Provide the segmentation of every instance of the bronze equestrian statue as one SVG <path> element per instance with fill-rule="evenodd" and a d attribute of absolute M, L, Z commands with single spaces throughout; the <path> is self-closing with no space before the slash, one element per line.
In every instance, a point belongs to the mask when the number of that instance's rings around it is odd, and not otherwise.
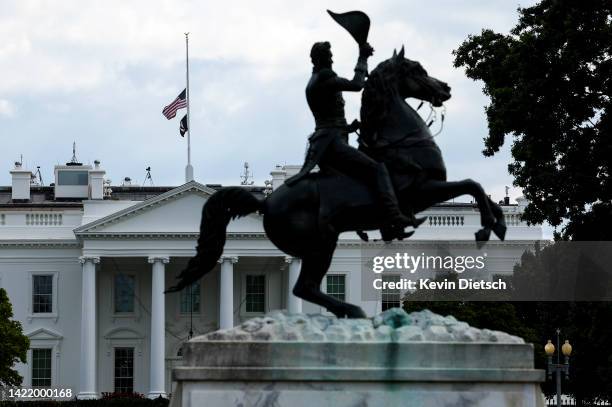
<path fill-rule="evenodd" d="M 358 130 L 359 123 L 355 121 L 349 126 L 345 119 L 343 91 L 357 92 L 362 90 L 366 82 L 367 70 L 367 58 L 372 55 L 374 49 L 366 42 L 360 45 L 360 51 L 353 79 L 349 80 L 338 76 L 332 69 L 332 57 L 330 42 L 318 42 L 313 45 L 310 55 L 313 65 L 313 72 L 306 88 L 306 99 L 315 120 L 315 131 L 309 138 L 309 148 L 303 165 L 300 172 L 286 181 L 287 185 L 292 186 L 305 177 L 317 165 L 324 171 L 334 170 L 363 182 L 376 192 L 379 200 L 379 206 L 384 218 L 381 232 L 385 240 L 391 240 L 396 237 L 404 237 L 403 232 L 407 226 L 419 226 L 413 215 L 407 216 L 402 213 L 385 163 L 376 161 L 348 144 L 348 133 Z"/>
<path fill-rule="evenodd" d="M 405 226 L 417 227 L 422 220 L 414 218 L 413 213 L 422 211 L 434 205 L 465 194 L 473 196 L 480 211 L 482 228 L 474 234 L 479 248 L 489 239 L 491 230 L 503 241 L 506 230 L 503 212 L 487 195 L 480 184 L 470 179 L 448 182 L 443 158 L 428 126 L 421 117 L 405 100 L 410 96 L 440 107 L 451 96 L 449 85 L 430 76 L 419 63 L 405 58 L 403 48 L 373 70 L 366 81 L 367 71 L 366 60 L 373 52 L 367 41 L 370 19 L 362 12 L 338 14 L 329 12 L 333 18 L 350 32 L 360 46 L 360 55 L 353 80 L 338 77 L 331 69 L 331 52 L 329 43 L 316 43 L 310 53 L 315 69 L 306 89 L 307 100 L 315 118 L 316 128 L 310 139 L 310 147 L 302 171 L 261 200 L 241 187 L 224 187 L 212 195 L 204 205 L 196 254 L 178 277 L 179 282 L 166 292 L 177 292 L 196 281 L 215 267 L 223 252 L 227 225 L 231 219 L 259 211 L 263 216 L 263 226 L 268 237 L 281 251 L 302 260 L 302 269 L 293 291 L 296 296 L 324 307 L 338 317 L 361 318 L 367 317 L 360 307 L 339 300 L 320 291 L 321 282 L 329 267 L 340 232 L 357 231 L 365 239 L 363 231 L 380 229 L 384 240 L 401 239 L 409 236 L 414 232 L 404 233 Z M 362 88 L 360 150 L 347 145 L 348 133 L 360 127 L 355 123 L 346 126 L 341 91 L 357 91 Z M 321 171 L 312 172 L 316 164 Z"/>

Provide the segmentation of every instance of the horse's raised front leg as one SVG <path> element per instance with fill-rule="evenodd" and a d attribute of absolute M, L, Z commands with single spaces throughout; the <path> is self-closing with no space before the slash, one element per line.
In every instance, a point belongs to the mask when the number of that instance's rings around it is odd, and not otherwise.
<path fill-rule="evenodd" d="M 461 181 L 450 181 L 428 180 L 423 183 L 417 191 L 412 191 L 412 194 L 417 195 L 413 199 L 417 211 L 423 210 L 437 203 L 444 202 L 462 195 L 471 195 L 476 201 L 480 212 L 482 229 L 476 232 L 475 236 L 479 248 L 488 240 L 492 229 L 496 225 L 497 219 L 492 210 L 489 198 L 480 184 L 471 179 L 466 179 Z"/>
<path fill-rule="evenodd" d="M 311 254 L 302 258 L 302 264 L 300 274 L 293 290 L 293 294 L 305 300 L 324 307 L 339 318 L 367 318 L 365 312 L 359 307 L 339 300 L 334 297 L 324 293 L 320 289 L 322 280 L 329 268 L 335 247 L 335 244 L 328 253 Z"/>
<path fill-rule="evenodd" d="M 496 203 L 489 198 L 489 203 L 492 211 L 496 219 L 496 223 L 492 228 L 493 231 L 500 240 L 505 240 L 505 236 L 507 228 L 505 221 L 505 216 L 501 207 Z"/>

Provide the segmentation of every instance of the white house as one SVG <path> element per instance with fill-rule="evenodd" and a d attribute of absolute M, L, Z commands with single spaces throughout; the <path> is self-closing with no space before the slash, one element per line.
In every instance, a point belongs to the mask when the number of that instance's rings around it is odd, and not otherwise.
<path fill-rule="evenodd" d="M 180 347 L 190 336 L 232 326 L 251 317 L 276 309 L 309 312 L 325 311 L 309 303 L 303 303 L 291 294 L 292 283 L 299 272 L 299 260 L 288 257 L 266 240 L 260 216 L 253 214 L 230 223 L 225 251 L 218 267 L 190 289 L 178 294 L 164 295 L 162 290 L 169 286 L 194 252 L 202 206 L 219 185 L 206 185 L 193 181 L 176 187 L 110 186 L 104 183 L 105 173 L 96 162 L 94 167 L 73 162 L 55 168 L 54 186 L 39 186 L 32 182 L 32 174 L 18 163 L 12 171 L 12 186 L 0 187 L 0 286 L 7 290 L 15 314 L 31 342 L 27 363 L 18 367 L 26 386 L 69 388 L 81 398 L 94 398 L 105 392 L 141 392 L 151 397 L 164 396 L 173 390 L 169 371 L 181 362 Z M 400 293 L 390 293 L 375 301 L 362 301 L 359 254 L 362 243 L 354 234 L 346 234 L 341 240 L 323 287 L 326 292 L 360 305 L 371 315 L 387 307 L 399 305 Z M 446 203 L 427 211 L 428 220 L 409 241 L 417 245 L 440 239 L 469 240 L 479 226 L 479 216 L 474 204 Z M 503 204 L 509 229 L 506 242 L 492 240 L 489 244 L 488 274 L 509 274 L 521 253 L 543 234 L 540 227 L 528 226 L 519 219 L 526 202 L 520 198 L 517 204 Z M 288 166 L 272 170 L 271 188 L 279 185 L 298 167 Z M 267 187 L 247 186 L 253 193 L 263 195 Z"/>

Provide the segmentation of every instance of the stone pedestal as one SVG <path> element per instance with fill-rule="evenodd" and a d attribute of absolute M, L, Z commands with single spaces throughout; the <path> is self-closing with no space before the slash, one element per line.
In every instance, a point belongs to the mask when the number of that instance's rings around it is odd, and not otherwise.
<path fill-rule="evenodd" d="M 387 311 L 371 320 L 340 320 L 328 316 L 275 313 L 248 321 L 233 329 L 219 331 L 192 339 L 183 348 L 185 366 L 173 370 L 173 379 L 178 382 L 171 401 L 172 407 L 221 406 L 288 406 L 292 407 L 353 406 L 505 406 L 538 407 L 544 405 L 539 385 L 544 379 L 544 371 L 533 369 L 533 347 L 518 338 L 499 332 L 473 328 L 450 317 L 442 317 L 427 311 L 409 314 L 397 309 Z"/>

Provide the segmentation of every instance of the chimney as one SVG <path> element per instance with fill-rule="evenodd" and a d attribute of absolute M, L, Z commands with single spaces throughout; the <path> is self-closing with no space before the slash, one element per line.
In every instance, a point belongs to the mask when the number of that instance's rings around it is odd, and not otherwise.
<path fill-rule="evenodd" d="M 100 161 L 95 160 L 93 169 L 89 170 L 89 199 L 95 200 L 99 200 L 104 199 L 104 179 L 105 171 L 100 168 Z"/>
<path fill-rule="evenodd" d="M 509 204 L 510 206 L 510 198 L 509 196 L 505 196 L 504 199 L 504 205 L 508 206 Z"/>
<path fill-rule="evenodd" d="M 31 171 L 23 169 L 21 162 L 15 162 L 15 168 L 10 171 L 12 178 L 12 201 L 26 201 L 30 200 L 30 185 L 32 177 Z"/>
<path fill-rule="evenodd" d="M 272 189 L 275 190 L 285 182 L 286 175 L 286 171 L 279 165 L 277 165 L 274 170 L 270 173 L 272 177 Z"/>
<path fill-rule="evenodd" d="M 519 196 L 521 197 L 516 198 L 516 200 L 518 204 L 519 209 L 522 211 L 525 209 L 529 202 L 524 196 Z"/>

